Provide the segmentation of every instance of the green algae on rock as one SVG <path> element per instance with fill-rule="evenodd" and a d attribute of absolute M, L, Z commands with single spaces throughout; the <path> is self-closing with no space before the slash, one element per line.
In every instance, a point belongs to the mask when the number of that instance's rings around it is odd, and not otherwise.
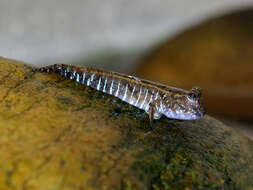
<path fill-rule="evenodd" d="M 29 67 L 15 61 L 0 58 L 0 189 L 45 189 L 86 189 L 90 190 L 97 189 L 152 189 L 156 190 L 169 189 L 180 189 L 184 190 L 197 189 L 242 189 L 248 190 L 253 189 L 253 143 L 247 138 L 237 133 L 220 122 L 208 116 L 196 121 L 179 121 L 163 118 L 156 122 L 157 128 L 156 132 L 145 135 L 150 129 L 148 117 L 145 113 L 115 98 L 62 78 L 56 74 L 38 73 L 33 73 Z"/>

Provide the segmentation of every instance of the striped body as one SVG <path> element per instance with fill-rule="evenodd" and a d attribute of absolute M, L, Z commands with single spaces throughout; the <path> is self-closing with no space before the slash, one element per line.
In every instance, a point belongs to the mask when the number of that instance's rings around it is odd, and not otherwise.
<path fill-rule="evenodd" d="M 149 112 L 151 104 L 155 108 L 154 117 L 157 120 L 161 115 L 165 115 L 168 117 L 178 119 L 195 119 L 199 118 L 203 116 L 204 112 L 202 104 L 198 101 L 198 105 L 201 105 L 201 110 L 199 111 L 198 107 L 193 107 L 194 102 L 189 101 L 186 97 L 191 96 L 193 92 L 180 89 L 163 85 L 149 81 L 126 75 L 108 71 L 84 67 L 78 67 L 60 64 L 57 64 L 49 66 L 40 68 L 37 70 L 48 72 L 55 72 L 66 78 L 73 80 L 77 82 L 85 85 L 102 92 L 109 94 L 118 98 L 130 104 L 148 112 Z M 199 113 L 190 113 L 193 108 Z M 189 111 L 188 116 L 184 114 L 185 110 Z M 191 107 L 187 108 L 187 104 L 191 105 L 192 107 Z"/>

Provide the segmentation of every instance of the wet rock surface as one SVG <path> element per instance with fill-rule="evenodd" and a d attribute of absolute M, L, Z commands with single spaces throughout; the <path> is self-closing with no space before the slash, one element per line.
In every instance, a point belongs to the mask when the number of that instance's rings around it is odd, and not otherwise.
<path fill-rule="evenodd" d="M 210 116 L 206 116 L 202 119 L 194 121 L 179 121 L 163 118 L 155 123 L 157 128 L 155 132 L 147 134 L 150 129 L 148 117 L 144 112 L 117 99 L 60 77 L 56 74 L 38 73 L 33 73 L 30 67 L 16 61 L 0 58 L 0 189 L 92 189 L 180 189 L 184 190 L 195 189 L 253 189 L 253 145 L 252 141 L 236 132 Z"/>

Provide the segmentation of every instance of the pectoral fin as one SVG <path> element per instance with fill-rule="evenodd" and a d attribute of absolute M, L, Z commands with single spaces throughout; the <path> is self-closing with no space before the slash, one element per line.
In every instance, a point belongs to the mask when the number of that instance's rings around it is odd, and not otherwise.
<path fill-rule="evenodd" d="M 161 118 L 162 114 L 159 113 L 156 108 L 154 103 L 150 103 L 149 106 L 149 111 L 148 111 L 150 123 L 151 129 L 153 130 L 155 129 L 154 120 L 155 118 L 156 120 Z"/>

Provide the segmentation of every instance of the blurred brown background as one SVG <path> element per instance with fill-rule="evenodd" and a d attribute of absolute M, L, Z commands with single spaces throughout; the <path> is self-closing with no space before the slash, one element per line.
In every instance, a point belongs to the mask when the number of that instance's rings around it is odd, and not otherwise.
<path fill-rule="evenodd" d="M 231 124 L 248 136 L 253 139 L 253 43 L 253 11 L 247 11 L 239 12 L 212 19 L 180 34 L 158 47 L 141 61 L 136 70 L 135 74 L 140 77 L 159 82 L 173 86 L 189 89 L 193 86 L 200 86 L 203 90 L 205 103 L 208 115 L 214 115 L 227 123 Z"/>

